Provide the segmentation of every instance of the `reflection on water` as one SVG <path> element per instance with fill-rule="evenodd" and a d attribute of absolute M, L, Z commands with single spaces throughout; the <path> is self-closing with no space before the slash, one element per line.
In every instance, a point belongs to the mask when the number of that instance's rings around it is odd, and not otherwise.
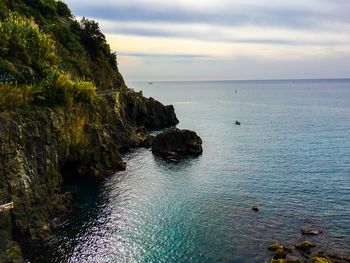
<path fill-rule="evenodd" d="M 142 88 L 146 95 L 156 97 L 168 103 L 179 102 L 176 108 L 181 128 L 193 129 L 202 137 L 204 144 L 203 156 L 174 163 L 170 163 L 156 157 L 148 150 L 140 149 L 126 155 L 127 169 L 99 182 L 90 181 L 70 186 L 75 200 L 73 213 L 65 218 L 54 237 L 48 243 L 48 250 L 39 253 L 53 262 L 264 262 L 270 255 L 266 248 L 274 239 L 290 247 L 303 240 L 299 229 L 306 227 L 324 230 L 324 235 L 307 238 L 318 245 L 319 249 L 342 255 L 350 251 L 350 132 L 350 82 L 296 82 L 292 83 L 285 82 L 267 83 L 254 82 L 250 83 L 211 82 L 207 83 L 160 83 L 159 89 L 140 83 L 135 88 Z M 250 209 L 255 204 L 261 209 L 257 214 Z M 232 125 L 235 119 L 242 121 L 242 126 Z M 197 103 L 188 103 L 190 97 Z"/>

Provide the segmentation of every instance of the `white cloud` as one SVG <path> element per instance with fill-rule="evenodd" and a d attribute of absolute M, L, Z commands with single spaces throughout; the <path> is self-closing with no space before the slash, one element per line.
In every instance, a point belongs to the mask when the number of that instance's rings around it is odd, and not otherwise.
<path fill-rule="evenodd" d="M 99 21 L 102 29 L 111 45 L 112 49 L 121 54 L 119 62 L 128 77 L 139 78 L 148 74 L 156 78 L 157 74 L 174 78 L 190 74 L 188 70 L 177 69 L 179 60 L 190 68 L 190 65 L 211 73 L 210 77 L 230 78 L 230 71 L 220 68 L 220 64 L 239 69 L 239 63 L 253 74 L 240 73 L 248 78 L 261 78 L 264 72 L 272 77 L 293 76 L 293 72 L 302 74 L 297 65 L 305 64 L 305 74 L 315 77 L 317 68 L 320 77 L 325 77 L 328 71 L 337 76 L 336 72 L 349 76 L 343 62 L 350 57 L 350 0 L 305 0 L 301 1 L 287 0 L 177 0 L 170 1 L 158 0 L 106 0 L 102 2 L 94 0 L 66 0 L 67 4 L 72 5 L 74 11 L 79 15 L 85 15 Z M 264 68 L 262 60 L 276 67 L 276 76 L 270 69 Z M 203 60 L 214 62 L 210 65 L 204 64 Z M 163 55 L 175 56 L 173 60 Z M 198 78 L 200 74 L 194 74 L 193 78 Z M 333 68 L 331 72 L 327 63 Z M 288 63 L 294 66 L 283 66 Z M 171 76 L 165 72 L 173 72 Z M 156 70 L 153 74 L 150 69 Z"/>

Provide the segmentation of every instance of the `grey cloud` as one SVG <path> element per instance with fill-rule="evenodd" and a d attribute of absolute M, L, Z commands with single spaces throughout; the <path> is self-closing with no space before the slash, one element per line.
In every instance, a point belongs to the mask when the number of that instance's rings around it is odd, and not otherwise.
<path fill-rule="evenodd" d="M 94 6 L 88 5 L 78 5 L 73 3 L 73 8 L 76 15 L 91 17 L 98 19 L 106 19 L 116 21 L 132 21 L 151 22 L 202 23 L 232 26 L 243 25 L 259 25 L 294 28 L 317 28 L 322 20 L 333 21 L 350 24 L 349 5 L 340 6 L 334 10 L 321 10 L 317 9 L 313 10 L 294 6 L 295 7 L 264 6 L 254 7 L 246 5 L 240 5 L 224 8 L 219 11 L 201 10 L 191 10 L 185 7 L 178 7 L 169 8 L 169 6 L 159 6 L 155 7 L 150 5 L 135 5 L 131 1 L 129 5 L 120 5 L 104 6 L 103 3 L 99 3 Z"/>
<path fill-rule="evenodd" d="M 142 36 L 165 37 L 176 38 L 191 39 L 226 43 L 229 42 L 237 43 L 256 44 L 265 44 L 288 45 L 300 46 L 303 45 L 341 45 L 345 43 L 335 40 L 326 40 L 322 41 L 318 40 L 309 40 L 307 41 L 303 39 L 282 39 L 277 36 L 274 38 L 267 38 L 261 39 L 250 37 L 252 38 L 240 38 L 232 37 L 216 33 L 217 34 L 211 33 L 213 34 L 200 33 L 189 31 L 184 32 L 182 31 L 174 31 L 158 28 L 159 29 L 151 28 L 139 28 L 136 26 L 130 26 L 126 25 L 125 27 L 115 27 L 104 30 L 105 33 L 116 34 L 129 35 Z"/>
<path fill-rule="evenodd" d="M 121 56 L 136 57 L 147 58 L 158 59 L 156 58 L 167 59 L 184 59 L 203 58 L 209 58 L 209 57 L 205 55 L 191 54 L 159 54 L 155 53 L 149 54 L 151 53 L 132 52 L 118 52 L 118 55 Z"/>

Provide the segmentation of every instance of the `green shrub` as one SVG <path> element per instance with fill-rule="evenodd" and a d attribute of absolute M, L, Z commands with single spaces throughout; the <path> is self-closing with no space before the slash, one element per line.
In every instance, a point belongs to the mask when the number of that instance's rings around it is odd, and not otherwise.
<path fill-rule="evenodd" d="M 76 103 L 90 103 L 94 100 L 96 93 L 96 89 L 94 83 L 77 78 L 71 77 L 69 73 L 66 73 L 59 69 L 59 58 L 56 52 L 56 44 L 50 35 L 43 33 L 38 26 L 33 20 L 23 18 L 11 12 L 8 18 L 0 22 L 0 53 L 1 57 L 0 62 L 0 92 L 1 96 L 0 103 L 2 108 L 17 107 L 23 105 L 34 105 L 51 106 L 64 105 L 70 108 Z M 63 29 L 63 36 L 68 32 Z M 69 37 L 67 41 L 75 41 Z"/>
<path fill-rule="evenodd" d="M 42 32 L 37 24 L 35 24 L 33 20 L 23 18 L 13 13 L 10 13 L 8 18 L 0 22 L 0 49 L 2 61 L 0 64 L 0 75 L 7 73 L 12 74 L 18 83 L 31 83 L 38 79 L 43 78 L 46 70 L 54 66 L 58 65 L 59 59 L 58 55 L 56 54 L 55 43 L 53 39 L 49 35 Z"/>
<path fill-rule="evenodd" d="M 10 81 L 9 83 L 0 83 L 0 109 L 13 108 L 20 107 L 18 106 L 28 105 L 32 103 L 36 100 L 44 99 L 42 96 L 42 91 L 40 86 L 32 85 L 19 85 Z"/>
<path fill-rule="evenodd" d="M 78 80 L 73 79 L 67 74 L 65 74 L 59 71 L 53 71 L 50 77 L 44 86 L 46 90 L 47 103 L 52 105 L 59 104 L 65 104 L 70 109 L 76 102 L 91 103 L 94 99 L 96 95 L 96 89 L 93 83 L 86 81 L 78 79 Z"/>
<path fill-rule="evenodd" d="M 15 82 L 0 82 L 0 109 L 14 109 L 24 105 L 29 106 L 29 105 L 46 106 L 52 107 L 57 106 L 64 106 L 70 109 L 77 103 L 92 103 L 96 97 L 96 89 L 93 83 L 79 79 L 73 79 L 66 73 L 56 70 L 51 70 L 48 74 L 46 79 L 33 85 L 18 84 Z"/>
<path fill-rule="evenodd" d="M 0 22 L 2 29 L 0 33 L 0 81 L 15 79 L 19 85 L 29 85 L 44 81 L 50 68 L 57 68 L 70 74 L 75 79 L 82 79 L 91 81 L 100 90 L 120 87 L 124 85 L 123 79 L 118 70 L 116 58 L 116 54 L 112 52 L 97 22 L 85 19 L 78 21 L 74 19 L 71 12 L 65 3 L 61 0 L 0 0 Z M 39 47 L 45 47 L 45 43 L 40 43 L 38 36 L 44 36 L 54 45 L 47 49 L 53 51 L 55 59 L 46 58 L 45 54 L 38 55 L 35 51 Z M 27 36 L 32 34 L 33 38 Z"/>

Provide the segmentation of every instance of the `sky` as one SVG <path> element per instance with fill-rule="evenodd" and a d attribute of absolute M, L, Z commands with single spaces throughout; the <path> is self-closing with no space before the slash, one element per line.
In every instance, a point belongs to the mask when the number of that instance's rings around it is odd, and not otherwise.
<path fill-rule="evenodd" d="M 125 79 L 132 81 L 141 80 L 146 81 L 169 80 L 222 80 L 332 78 L 350 78 L 350 0 L 171 0 L 65 0 L 77 18 L 86 17 L 98 21 L 102 31 L 105 35 L 113 51 L 117 52 L 119 68 Z"/>

